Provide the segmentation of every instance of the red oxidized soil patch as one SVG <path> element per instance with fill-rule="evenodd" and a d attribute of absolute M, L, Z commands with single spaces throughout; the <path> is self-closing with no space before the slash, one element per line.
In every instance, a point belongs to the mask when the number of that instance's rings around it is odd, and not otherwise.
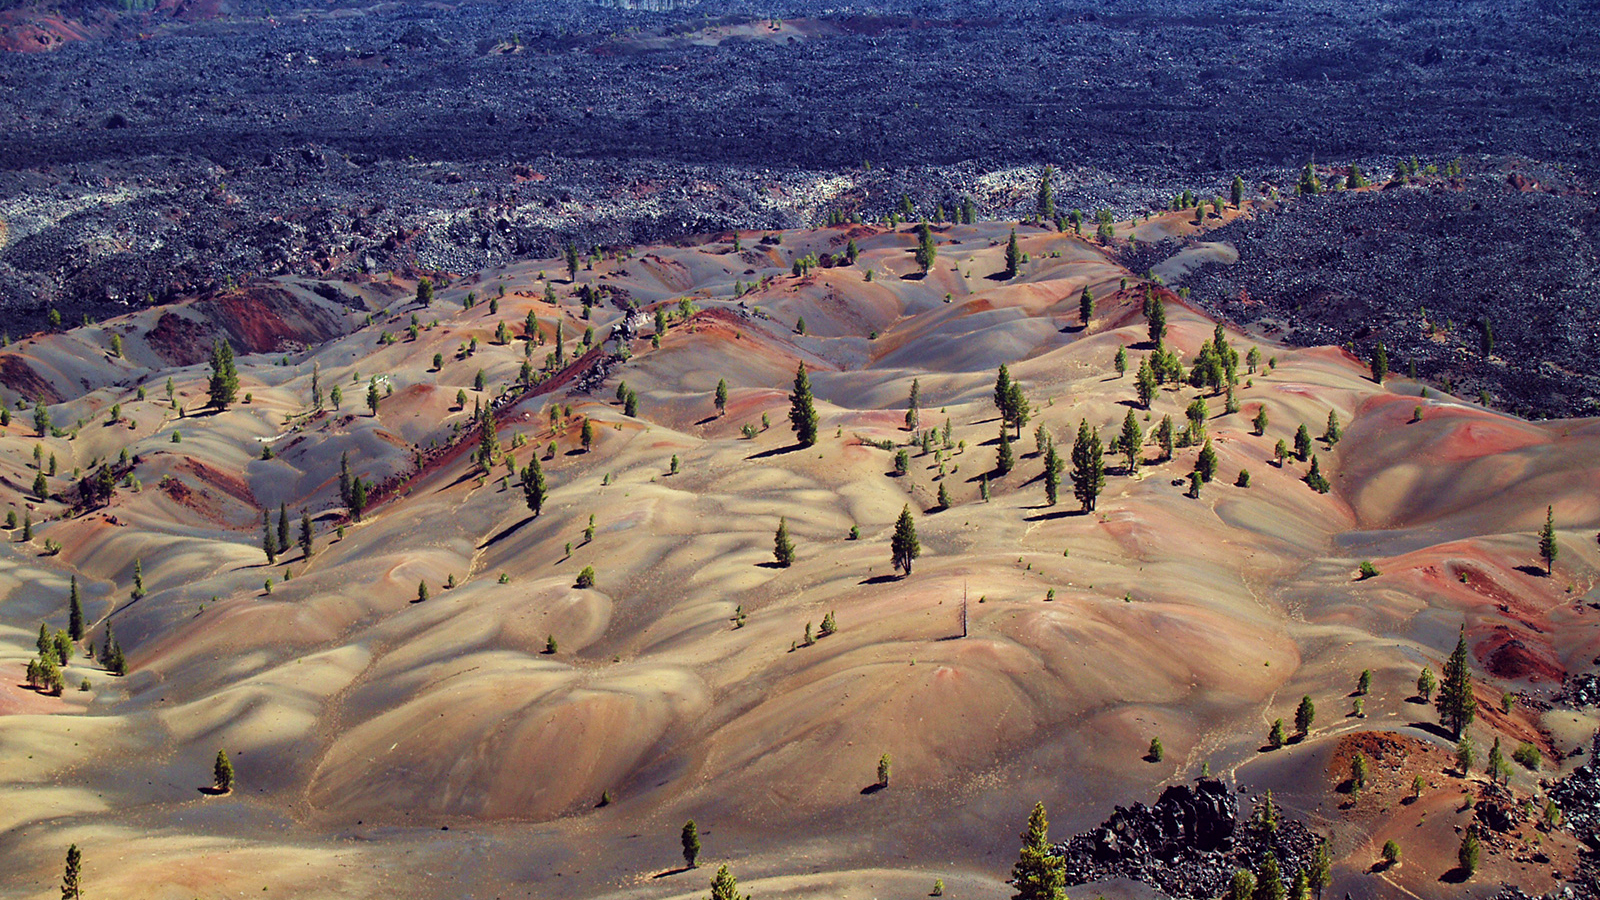
<path fill-rule="evenodd" d="M 1557 660 L 1553 650 L 1545 640 L 1529 634 L 1518 634 L 1506 625 L 1496 625 L 1490 635 L 1477 644 L 1475 653 L 1489 672 L 1499 678 L 1514 680 L 1545 681 L 1558 684 L 1566 672 Z"/>
<path fill-rule="evenodd" d="M 247 483 L 239 476 L 224 472 L 197 460 L 189 459 L 177 467 L 178 471 L 193 475 L 203 483 L 215 488 L 241 502 L 253 507 L 259 505 Z"/>
<path fill-rule="evenodd" d="M 40 377 L 27 360 L 15 353 L 0 354 L 0 384 L 17 392 L 23 397 L 37 400 L 42 399 L 49 404 L 59 403 L 62 399 L 49 382 Z"/>
<path fill-rule="evenodd" d="M 207 360 L 209 349 L 209 331 L 202 323 L 171 312 L 165 312 L 159 318 L 156 324 L 146 335 L 147 344 L 169 364 L 180 366 L 193 365 Z"/>
<path fill-rule="evenodd" d="M 1491 418 L 1476 410 L 1453 411 L 1462 422 L 1427 448 L 1420 461 L 1443 462 L 1455 462 L 1503 453 L 1545 443 L 1545 436 L 1532 428 L 1499 416 Z"/>

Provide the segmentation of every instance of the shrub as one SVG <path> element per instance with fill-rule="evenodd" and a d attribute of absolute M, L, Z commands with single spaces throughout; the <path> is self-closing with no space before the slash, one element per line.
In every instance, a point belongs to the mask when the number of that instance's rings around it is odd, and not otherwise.
<path fill-rule="evenodd" d="M 1386 864 L 1391 866 L 1397 864 L 1400 859 L 1400 848 L 1396 841 L 1390 839 L 1385 842 L 1381 851 L 1383 860 Z"/>
<path fill-rule="evenodd" d="M 577 576 L 576 587 L 582 589 L 592 588 L 595 582 L 595 573 L 592 566 L 585 566 Z"/>
<path fill-rule="evenodd" d="M 1377 577 L 1380 573 L 1370 561 L 1364 561 L 1360 564 L 1359 571 L 1359 575 L 1362 580 Z"/>
<path fill-rule="evenodd" d="M 1149 747 L 1147 755 L 1147 759 L 1152 762 L 1161 762 L 1164 756 L 1164 749 L 1159 738 L 1152 738 Z"/>
<path fill-rule="evenodd" d="M 1525 768 L 1531 771 L 1537 771 L 1540 766 L 1541 755 L 1537 747 L 1529 742 L 1522 742 L 1512 755 L 1513 759 Z"/>

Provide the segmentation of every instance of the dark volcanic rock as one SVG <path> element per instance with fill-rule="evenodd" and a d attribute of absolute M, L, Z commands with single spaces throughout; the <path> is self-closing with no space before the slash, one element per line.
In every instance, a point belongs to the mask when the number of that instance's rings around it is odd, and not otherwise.
<path fill-rule="evenodd" d="M 1195 786 L 1175 785 L 1166 788 L 1153 806 L 1118 807 L 1105 824 L 1056 846 L 1064 860 L 1068 886 L 1119 878 L 1142 881 L 1173 897 L 1219 897 L 1236 868 L 1256 869 L 1269 852 L 1277 858 L 1284 883 L 1289 885 L 1300 870 L 1309 866 L 1322 839 L 1303 824 L 1280 817 L 1275 829 L 1267 829 L 1240 822 L 1237 798 L 1217 779 L 1201 778 Z"/>

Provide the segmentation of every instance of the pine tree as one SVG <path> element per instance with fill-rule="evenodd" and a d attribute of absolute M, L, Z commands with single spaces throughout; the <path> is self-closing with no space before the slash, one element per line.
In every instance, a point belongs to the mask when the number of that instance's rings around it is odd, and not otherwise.
<path fill-rule="evenodd" d="M 1008 279 L 1015 278 L 1018 274 L 1020 262 L 1020 252 L 1018 247 L 1015 229 L 1011 230 L 1005 253 L 1005 263 L 1004 278 Z"/>
<path fill-rule="evenodd" d="M 61 888 L 62 900 L 80 900 L 81 853 L 75 843 L 70 845 L 66 855 L 65 866 Z"/>
<path fill-rule="evenodd" d="M 681 835 L 682 854 L 688 869 L 697 867 L 698 857 L 701 849 L 701 845 L 698 835 L 696 824 L 693 819 L 689 819 L 682 828 Z"/>
<path fill-rule="evenodd" d="M 209 382 L 209 406 L 219 410 L 225 409 L 235 401 L 239 383 L 232 347 L 226 340 L 219 338 L 214 341 L 210 357 L 211 375 Z"/>
<path fill-rule="evenodd" d="M 370 380 L 366 400 L 367 404 L 372 415 L 376 418 L 382 397 L 378 389 L 376 377 Z"/>
<path fill-rule="evenodd" d="M 907 577 L 911 574 L 913 561 L 919 556 L 921 552 L 913 518 L 909 510 L 909 505 L 905 505 L 898 519 L 891 543 L 892 563 L 895 570 L 902 570 Z"/>
<path fill-rule="evenodd" d="M 1544 560 L 1547 577 L 1553 574 L 1553 563 L 1559 552 L 1553 521 L 1553 506 L 1547 506 L 1547 517 L 1540 534 L 1539 543 L 1540 556 Z"/>
<path fill-rule="evenodd" d="M 1063 464 L 1052 442 L 1046 449 L 1044 464 L 1044 476 L 1047 505 L 1052 506 L 1056 505 L 1058 492 L 1060 472 Z"/>
<path fill-rule="evenodd" d="M 300 530 L 299 543 L 304 558 L 309 560 L 313 554 L 313 531 L 311 519 L 308 511 L 303 511 L 300 523 Z"/>
<path fill-rule="evenodd" d="M 367 505 L 369 492 L 368 483 L 357 476 L 352 483 L 350 512 L 353 519 L 359 522 Z M 280 546 L 280 552 L 286 550 L 287 546 Z"/>
<path fill-rule="evenodd" d="M 1200 475 L 1202 481 L 1208 483 L 1215 477 L 1218 465 L 1217 455 L 1213 449 L 1211 439 L 1207 438 L 1205 443 L 1197 458 L 1196 470 Z"/>
<path fill-rule="evenodd" d="M 262 536 L 262 548 L 269 566 L 274 565 L 279 550 L 275 534 L 272 528 L 270 512 L 263 509 Z"/>
<path fill-rule="evenodd" d="M 1303 463 L 1309 460 L 1311 449 L 1311 440 L 1307 427 L 1302 423 L 1297 429 L 1294 438 L 1294 452 L 1297 459 Z"/>
<path fill-rule="evenodd" d="M 1142 430 L 1132 410 L 1126 413 L 1118 443 L 1127 460 L 1126 469 L 1129 476 L 1136 474 L 1141 460 L 1141 450 L 1143 442 L 1143 435 Z"/>
<path fill-rule="evenodd" d="M 891 758 L 889 753 L 883 753 L 880 758 L 877 767 L 877 784 L 880 789 L 888 787 L 891 773 Z"/>
<path fill-rule="evenodd" d="M 1009 473 L 1014 466 L 1014 455 L 1009 436 L 1003 423 L 1000 428 L 995 470 L 998 475 L 1003 476 Z"/>
<path fill-rule="evenodd" d="M 49 434 L 51 426 L 51 418 L 48 409 L 42 400 L 38 400 L 34 405 L 33 418 L 35 429 L 39 437 L 44 437 Z"/>
<path fill-rule="evenodd" d="M 1387 376 L 1389 370 L 1388 357 L 1384 345 L 1380 340 L 1377 344 L 1370 361 L 1371 373 L 1375 382 L 1381 384 Z"/>
<path fill-rule="evenodd" d="M 1495 738 L 1487 758 L 1486 773 L 1490 778 L 1492 783 L 1501 780 L 1503 775 L 1508 781 L 1511 770 L 1500 748 L 1500 739 L 1498 734 Z"/>
<path fill-rule="evenodd" d="M 1022 842 L 1018 860 L 1013 867 L 1011 881 L 1016 890 L 1011 900 L 1066 900 L 1064 861 L 1055 854 L 1048 837 L 1048 822 L 1044 805 L 1040 801 L 1033 809 L 1024 832 L 1020 835 Z"/>
<path fill-rule="evenodd" d="M 1055 216 L 1055 208 L 1051 178 L 1054 173 L 1053 167 L 1045 166 L 1042 171 L 1036 198 L 1036 212 L 1040 221 L 1047 222 L 1054 220 Z"/>
<path fill-rule="evenodd" d="M 1287 900 L 1287 893 L 1282 881 L 1279 866 L 1274 854 L 1268 851 L 1257 874 L 1254 895 L 1254 900 Z"/>
<path fill-rule="evenodd" d="M 915 260 L 924 275 L 930 271 L 937 257 L 936 244 L 930 227 L 927 222 L 922 222 L 918 229 L 918 246 L 915 252 Z"/>
<path fill-rule="evenodd" d="M 1304 695 L 1297 708 L 1295 716 L 1295 725 L 1298 735 L 1302 737 L 1307 735 L 1315 720 L 1315 706 L 1309 695 Z"/>
<path fill-rule="evenodd" d="M 1442 724 L 1451 729 L 1453 737 L 1459 739 L 1463 731 L 1475 718 L 1476 703 L 1472 688 L 1468 650 L 1463 626 L 1459 634 L 1456 647 L 1444 666 L 1435 703 Z"/>
<path fill-rule="evenodd" d="M 579 260 L 578 252 L 574 243 L 569 241 L 566 246 L 565 251 L 565 259 L 566 267 L 569 273 L 569 283 L 575 283 Z"/>
<path fill-rule="evenodd" d="M 1150 341 L 1158 347 L 1162 346 L 1167 330 L 1166 317 L 1164 304 L 1159 298 L 1151 297 L 1147 305 L 1147 318 L 1148 334 Z"/>
<path fill-rule="evenodd" d="M 228 793 L 232 791 L 234 780 L 234 771 L 225 749 L 219 749 L 214 764 L 214 789 L 219 793 Z"/>
<path fill-rule="evenodd" d="M 779 567 L 786 568 L 791 566 L 794 561 L 795 555 L 794 546 L 788 535 L 785 518 L 780 517 L 780 521 L 774 537 L 774 562 Z"/>
<path fill-rule="evenodd" d="M 728 397 L 728 389 L 725 379 L 719 379 L 714 396 L 714 404 L 719 416 L 725 415 Z"/>
<path fill-rule="evenodd" d="M 1332 859 L 1325 840 L 1319 843 L 1310 866 L 1309 878 L 1310 886 L 1316 890 L 1319 900 L 1324 890 L 1332 884 Z"/>
<path fill-rule="evenodd" d="M 1022 390 L 1020 382 L 1013 380 L 1008 387 L 1006 402 L 1006 411 L 1009 415 L 1010 424 L 1016 429 L 1016 436 L 1020 438 L 1021 429 L 1030 421 L 1031 411 L 1030 406 Z"/>
<path fill-rule="evenodd" d="M 905 422 L 907 430 L 915 429 L 920 424 L 920 384 L 919 379 L 914 379 L 909 392 Z"/>
<path fill-rule="evenodd" d="M 726 864 L 722 864 L 711 882 L 711 892 L 708 900 L 748 900 L 748 898 L 741 898 L 738 892 L 737 882 Z"/>
<path fill-rule="evenodd" d="M 1136 383 L 1137 393 L 1140 404 L 1145 410 L 1149 410 L 1154 399 L 1157 394 L 1159 385 L 1155 374 L 1149 363 L 1149 357 L 1142 359 L 1136 373 Z"/>
<path fill-rule="evenodd" d="M 590 451 L 594 437 L 593 419 L 585 418 L 580 431 L 580 443 L 586 453 Z"/>
<path fill-rule="evenodd" d="M 1073 468 L 1071 476 L 1074 487 L 1074 495 L 1079 501 L 1084 512 L 1092 512 L 1095 508 L 1098 496 L 1104 484 L 1103 446 L 1097 429 L 1092 431 L 1085 420 L 1080 420 L 1080 425 L 1071 455 Z"/>
<path fill-rule="evenodd" d="M 527 505 L 535 517 L 540 514 L 546 493 L 546 487 L 545 478 L 536 453 L 531 456 L 528 464 L 523 470 L 521 474 L 522 487 Z"/>
<path fill-rule="evenodd" d="M 353 486 L 348 457 L 348 452 L 342 452 L 340 462 L 339 488 L 341 505 L 347 508 L 351 507 Z"/>
<path fill-rule="evenodd" d="M 945 482 L 941 481 L 939 485 L 939 489 L 937 499 L 937 504 L 940 509 L 948 509 L 951 503 Z"/>
<path fill-rule="evenodd" d="M 1166 461 L 1172 459 L 1174 447 L 1174 428 L 1171 416 L 1165 414 L 1157 429 L 1157 440 L 1161 448 L 1161 461 Z"/>
<path fill-rule="evenodd" d="M 791 407 L 789 416 L 793 430 L 801 447 L 811 447 L 817 442 L 819 424 L 810 385 L 809 376 L 802 362 L 797 368 L 793 390 L 790 396 Z"/>
<path fill-rule="evenodd" d="M 1263 436 L 1269 423 L 1265 404 L 1261 404 L 1256 414 L 1252 421 L 1254 432 L 1257 436 Z"/>
<path fill-rule="evenodd" d="M 1085 286 L 1080 294 L 1079 307 L 1080 316 L 1082 324 L 1085 328 L 1089 325 L 1095 309 L 1095 299 L 1090 287 Z"/>
<path fill-rule="evenodd" d="M 1232 205 L 1236 208 L 1240 208 L 1244 199 L 1245 187 L 1241 177 L 1235 175 L 1231 187 L 1231 195 Z"/>
<path fill-rule="evenodd" d="M 992 393 L 994 405 L 1001 415 L 1003 422 L 1007 421 L 1008 403 L 1010 395 L 1011 382 L 1008 367 L 1002 364 L 997 371 L 995 385 Z"/>
<path fill-rule="evenodd" d="M 1322 438 L 1331 447 L 1337 444 L 1342 436 L 1342 432 L 1336 411 L 1330 409 L 1324 434 Z"/>
<path fill-rule="evenodd" d="M 1119 378 L 1125 375 L 1127 367 L 1127 355 L 1124 347 L 1119 346 L 1113 360 L 1113 366 Z"/>
<path fill-rule="evenodd" d="M 84 630 L 83 613 L 77 578 L 73 573 L 70 583 L 68 635 L 73 642 L 82 640 Z"/>
<path fill-rule="evenodd" d="M 496 429 L 494 424 L 492 412 L 485 410 L 480 417 L 479 430 L 479 442 L 475 457 L 476 463 L 483 472 L 488 473 L 498 458 L 500 451 Z"/>
<path fill-rule="evenodd" d="M 32 485 L 32 494 L 41 501 L 45 501 L 49 499 L 50 495 L 48 482 L 43 471 L 39 471 L 36 475 Z"/>
<path fill-rule="evenodd" d="M 1480 857 L 1480 846 L 1474 826 L 1469 825 L 1458 849 L 1458 864 L 1468 878 L 1476 873 Z"/>

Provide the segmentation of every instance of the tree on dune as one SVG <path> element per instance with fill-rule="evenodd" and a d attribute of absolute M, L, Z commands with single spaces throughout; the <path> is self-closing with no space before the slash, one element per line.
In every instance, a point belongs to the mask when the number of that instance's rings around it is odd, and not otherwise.
<path fill-rule="evenodd" d="M 816 412 L 808 374 L 802 362 L 797 368 L 793 389 L 790 398 L 791 406 L 789 417 L 800 446 L 809 447 L 815 445 L 818 434 L 818 417 Z"/>
<path fill-rule="evenodd" d="M 891 544 L 892 563 L 895 570 L 902 570 L 907 577 L 911 574 L 913 561 L 920 556 L 920 547 L 913 518 L 909 510 L 909 505 L 904 505 L 897 521 Z"/>

